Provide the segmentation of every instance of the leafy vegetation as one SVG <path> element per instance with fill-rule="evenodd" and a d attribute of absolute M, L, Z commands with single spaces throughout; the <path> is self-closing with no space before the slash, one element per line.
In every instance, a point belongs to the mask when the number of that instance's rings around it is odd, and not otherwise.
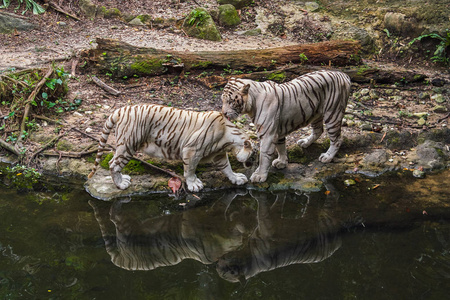
<path fill-rule="evenodd" d="M 19 10 L 23 3 L 25 3 L 25 10 L 22 11 L 22 14 L 24 14 L 29 10 L 31 9 L 32 10 L 34 14 L 41 14 L 45 12 L 45 9 L 34 1 L 32 0 L 17 0 L 18 4 L 18 5 L 15 9 L 16 11 Z M 11 2 L 11 0 L 2 0 L 3 4 L 0 8 L 7 8 L 10 6 Z"/>
<path fill-rule="evenodd" d="M 431 59 L 434 62 L 445 63 L 443 64 L 449 65 L 450 61 L 447 54 L 447 48 L 450 47 L 450 32 L 447 28 L 446 35 L 442 36 L 436 33 L 434 33 L 422 35 L 412 40 L 409 44 L 410 45 L 411 45 L 417 41 L 420 41 L 425 38 L 430 38 L 439 40 L 440 42 L 436 47 L 436 49 Z"/>
<path fill-rule="evenodd" d="M 203 10 L 196 9 L 194 10 L 193 10 L 189 16 L 188 23 L 188 25 L 193 26 L 195 25 L 196 27 L 202 24 L 208 16 L 208 14 L 207 12 Z"/>
<path fill-rule="evenodd" d="M 41 176 L 41 175 L 36 169 L 28 167 L 24 165 L 18 164 L 12 167 L 6 167 L 6 177 L 8 178 L 10 185 L 11 185 L 18 189 L 32 189 L 33 185 L 37 183 Z"/>

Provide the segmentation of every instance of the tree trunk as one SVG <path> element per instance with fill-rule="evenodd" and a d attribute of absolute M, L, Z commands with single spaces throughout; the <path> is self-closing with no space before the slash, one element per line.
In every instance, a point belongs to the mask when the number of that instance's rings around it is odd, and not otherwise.
<path fill-rule="evenodd" d="M 87 52 L 87 58 L 100 69 L 116 77 L 139 75 L 159 75 L 167 72 L 172 69 L 184 70 L 201 69 L 222 69 L 226 68 L 236 70 L 248 69 L 252 70 L 263 69 L 270 69 L 290 63 L 307 63 L 313 65 L 324 65 L 341 66 L 358 64 L 360 60 L 358 55 L 360 48 L 359 42 L 353 41 L 331 41 L 309 44 L 294 45 L 276 48 L 253 50 L 221 51 L 205 51 L 193 52 L 160 50 L 160 49 L 137 47 L 117 40 L 97 38 L 97 47 Z"/>

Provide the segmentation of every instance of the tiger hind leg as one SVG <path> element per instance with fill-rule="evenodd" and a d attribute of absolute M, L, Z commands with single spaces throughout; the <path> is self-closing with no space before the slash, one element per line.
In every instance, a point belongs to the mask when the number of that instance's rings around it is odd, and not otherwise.
<path fill-rule="evenodd" d="M 133 156 L 127 150 L 125 146 L 119 146 L 116 150 L 114 157 L 111 159 L 109 168 L 110 168 L 111 175 L 114 183 L 117 187 L 122 190 L 126 189 L 130 186 L 131 182 L 131 176 L 121 174 L 121 170 L 124 168 L 131 158 Z"/>
<path fill-rule="evenodd" d="M 298 140 L 297 144 L 303 148 L 307 148 L 321 136 L 323 132 L 323 118 L 320 118 L 311 123 L 312 131 L 311 135 L 310 135 L 306 138 Z"/>
<path fill-rule="evenodd" d="M 342 117 L 337 119 L 339 120 L 331 124 L 326 124 L 326 128 L 328 135 L 330 139 L 330 146 L 327 151 L 327 152 L 321 154 L 319 158 L 319 161 L 326 163 L 331 162 L 334 157 L 338 151 L 342 143 L 341 130 L 341 122 Z"/>
<path fill-rule="evenodd" d="M 278 169 L 285 169 L 288 163 L 288 159 L 286 147 L 286 138 L 284 137 L 285 138 L 280 138 L 276 144 L 275 145 L 278 154 L 278 158 L 277 158 L 272 162 L 272 166 Z"/>

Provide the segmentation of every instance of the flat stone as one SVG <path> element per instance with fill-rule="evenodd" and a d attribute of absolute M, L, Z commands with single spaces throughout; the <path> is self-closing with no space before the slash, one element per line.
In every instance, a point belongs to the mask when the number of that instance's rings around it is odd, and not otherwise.
<path fill-rule="evenodd" d="M 31 30 L 35 28 L 35 25 L 28 22 L 22 19 L 14 17 L 14 15 L 13 14 L 5 13 L 1 12 L 3 13 L 0 13 L 0 33 L 2 33 L 6 34 L 11 33 L 15 30 L 22 31 L 27 31 Z"/>

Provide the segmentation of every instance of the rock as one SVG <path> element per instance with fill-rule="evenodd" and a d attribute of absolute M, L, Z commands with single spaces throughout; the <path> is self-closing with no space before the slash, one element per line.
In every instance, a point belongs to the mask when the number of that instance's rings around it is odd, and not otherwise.
<path fill-rule="evenodd" d="M 318 3 L 314 2 L 306 2 L 305 5 L 306 10 L 310 12 L 313 12 L 319 10 L 320 7 Z"/>
<path fill-rule="evenodd" d="M 443 143 L 432 141 L 427 139 L 424 143 L 417 146 L 416 150 L 416 154 L 418 158 L 418 163 L 426 168 L 436 169 L 443 167 L 444 159 L 448 159 L 448 153 L 445 148 Z"/>
<path fill-rule="evenodd" d="M 236 9 L 240 9 L 244 7 L 249 6 L 251 3 L 252 5 L 253 0 L 217 0 L 217 2 L 219 5 L 223 5 L 228 4 L 233 5 Z"/>
<path fill-rule="evenodd" d="M 241 23 L 241 21 L 236 9 L 233 5 L 229 4 L 227 4 L 219 6 L 219 12 L 218 16 L 219 24 L 223 26 L 227 26 L 232 27 L 230 26 L 235 26 Z"/>
<path fill-rule="evenodd" d="M 369 124 L 365 123 L 361 125 L 360 128 L 361 130 L 368 131 L 372 131 L 372 126 Z"/>
<path fill-rule="evenodd" d="M 429 115 L 428 114 L 427 112 L 420 112 L 416 113 L 413 113 L 413 116 L 420 118 L 425 118 Z"/>
<path fill-rule="evenodd" d="M 421 92 L 419 95 L 419 99 L 424 100 L 424 99 L 428 99 L 430 96 L 428 92 Z"/>
<path fill-rule="evenodd" d="M 85 183 L 85 189 L 91 196 L 98 199 L 107 201 L 115 198 L 128 196 L 148 194 L 156 190 L 154 189 L 163 184 L 162 180 L 165 180 L 164 184 L 167 184 L 167 179 L 163 179 L 144 175 L 138 176 L 136 175 L 132 176 L 131 186 L 125 190 L 118 189 L 113 182 L 109 172 L 103 169 L 98 169 L 95 175 Z"/>
<path fill-rule="evenodd" d="M 441 87 L 445 85 L 446 81 L 445 79 L 437 78 L 432 80 L 431 79 L 431 84 L 434 86 Z"/>
<path fill-rule="evenodd" d="M 443 95 L 444 94 L 434 94 L 436 95 L 432 95 L 431 98 L 433 100 L 437 103 L 440 103 L 438 104 L 446 102 L 446 100 Z"/>
<path fill-rule="evenodd" d="M 348 179 L 344 180 L 344 185 L 348 186 L 355 185 L 356 183 L 356 181 L 352 179 Z"/>
<path fill-rule="evenodd" d="M 28 22 L 22 19 L 18 18 L 15 17 L 14 14 L 4 13 L 5 12 L 0 12 L 0 33 L 7 34 L 11 33 L 15 30 L 23 31 L 27 31 L 31 30 L 35 28 L 35 25 Z"/>
<path fill-rule="evenodd" d="M 369 166 L 382 166 L 388 159 L 388 155 L 385 149 L 377 149 L 371 153 L 367 154 L 363 159 L 363 164 Z"/>
<path fill-rule="evenodd" d="M 252 29 L 242 32 L 242 35 L 249 36 L 256 36 L 261 34 L 262 32 L 263 31 L 259 28 L 256 28 Z"/>
<path fill-rule="evenodd" d="M 339 30 L 340 31 L 335 31 L 332 36 L 332 40 L 351 39 L 359 41 L 363 50 L 367 52 L 373 52 L 375 46 L 374 39 L 370 33 L 366 30 L 362 28 L 354 26 L 346 26 Z"/>
<path fill-rule="evenodd" d="M 438 113 L 444 113 L 448 112 L 448 111 L 447 107 L 440 105 L 438 105 L 432 108 L 432 110 L 433 112 Z"/>
<path fill-rule="evenodd" d="M 418 125 L 421 126 L 422 126 L 426 124 L 426 120 L 424 118 L 420 118 L 417 122 Z"/>
<path fill-rule="evenodd" d="M 203 8 L 196 8 L 186 17 L 183 24 L 183 28 L 187 35 L 201 39 L 216 41 L 221 41 L 221 36 L 215 25 L 214 21 L 208 12 Z"/>
<path fill-rule="evenodd" d="M 425 172 L 423 170 L 415 169 L 412 173 L 413 176 L 417 178 L 424 178 L 425 176 Z"/>
<path fill-rule="evenodd" d="M 360 95 L 363 96 L 367 95 L 371 92 L 370 91 L 368 88 L 364 88 L 360 90 Z"/>
<path fill-rule="evenodd" d="M 142 26 L 146 25 L 140 20 L 141 19 L 137 17 L 135 18 L 128 23 L 128 24 L 136 26 Z"/>
<path fill-rule="evenodd" d="M 419 26 L 417 21 L 413 18 L 408 18 L 403 13 L 397 13 L 387 12 L 384 18 L 384 25 L 387 30 L 391 33 L 397 34 L 405 36 L 418 36 L 422 30 Z"/>
<path fill-rule="evenodd" d="M 89 0 L 80 0 L 79 3 L 79 7 L 82 12 L 89 18 L 95 18 L 95 17 L 97 13 L 97 6 L 94 4 Z"/>

